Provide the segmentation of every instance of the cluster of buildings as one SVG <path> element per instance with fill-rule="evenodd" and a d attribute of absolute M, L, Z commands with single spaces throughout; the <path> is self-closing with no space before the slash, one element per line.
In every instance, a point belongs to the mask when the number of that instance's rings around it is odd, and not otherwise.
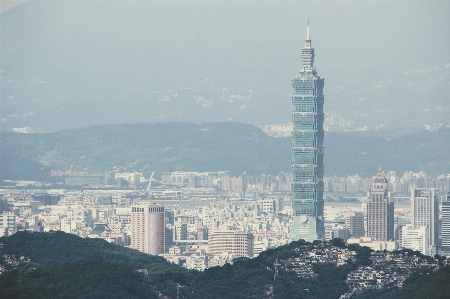
<path fill-rule="evenodd" d="M 441 192 L 450 189 L 450 174 L 442 174 L 436 177 L 432 177 L 421 171 L 416 173 L 409 171 L 404 173 L 401 177 L 396 175 L 395 171 L 388 171 L 385 176 L 389 183 L 389 191 L 399 194 L 409 194 L 411 189 L 418 188 L 434 188 Z M 345 177 L 325 177 L 323 178 L 325 192 L 329 192 L 353 194 L 358 194 L 370 192 L 372 182 L 371 178 L 364 177 L 364 178 L 356 174 Z"/>
<path fill-rule="evenodd" d="M 394 286 L 402 287 L 406 279 L 415 271 L 422 268 L 428 269 L 432 271 L 439 268 L 439 264 L 437 260 L 433 258 L 423 258 L 418 255 L 400 251 L 373 251 L 369 258 L 370 262 L 370 266 L 362 266 L 352 271 L 347 275 L 346 282 L 349 288 L 347 292 L 339 297 L 342 299 L 349 298 L 353 295 L 367 289 L 377 289 Z M 318 276 L 313 267 L 315 263 L 323 263 L 332 264 L 339 266 L 356 260 L 356 251 L 331 245 L 330 243 L 322 242 L 324 243 L 313 245 L 302 245 L 294 249 L 296 256 L 284 259 L 277 259 L 274 264 L 275 280 L 280 267 L 290 271 L 295 272 L 297 276 L 305 279 L 309 279 Z"/>
<path fill-rule="evenodd" d="M 297 253 L 296 257 L 292 257 L 284 260 L 277 260 L 278 264 L 291 271 L 295 272 L 297 276 L 304 278 L 312 278 L 318 276 L 316 272 L 312 269 L 315 263 L 331 263 L 337 266 L 345 264 L 349 261 L 354 261 L 355 259 L 356 252 L 347 249 L 334 246 L 327 246 L 323 243 L 315 246 L 301 246 L 305 248 L 294 248 Z"/>
<path fill-rule="evenodd" d="M 178 200 L 173 198 L 161 200 L 153 199 L 149 195 L 142 196 L 139 190 L 79 190 L 52 189 L 43 194 L 41 190 L 9 189 L 0 189 L 0 236 L 8 236 L 20 230 L 31 230 L 41 232 L 59 230 L 85 237 L 100 238 L 116 244 L 129 247 L 149 254 L 162 255 L 171 261 L 180 265 L 202 270 L 213 265 L 221 265 L 232 262 L 237 257 L 252 257 L 264 250 L 286 244 L 290 239 L 289 235 L 290 229 L 289 204 L 285 206 L 284 199 L 278 197 L 238 200 L 231 199 L 225 200 L 219 196 L 207 198 L 196 197 Z"/>
<path fill-rule="evenodd" d="M 176 188 L 202 188 L 235 193 L 239 196 L 255 197 L 268 192 L 292 192 L 294 173 L 280 173 L 276 175 L 263 174 L 253 175 L 243 173 L 239 175 L 231 175 L 228 171 L 202 172 L 173 171 L 163 173 L 160 180 L 153 179 L 153 184 L 171 189 Z M 140 172 L 121 172 L 92 174 L 80 172 L 63 172 L 54 170 L 52 175 L 65 175 L 65 185 L 71 186 L 112 187 L 127 187 L 131 189 L 148 186 L 149 180 Z M 442 192 L 450 189 L 450 174 L 442 174 L 436 177 L 432 177 L 423 172 L 406 172 L 401 176 L 397 176 L 395 171 L 387 171 L 385 176 L 389 183 L 389 191 L 398 194 L 408 195 L 411 189 L 418 188 L 434 188 Z M 356 174 L 345 177 L 322 177 L 323 185 L 323 192 L 328 193 L 355 195 L 367 194 L 371 190 L 372 178 L 360 176 Z M 30 184 L 34 182 L 25 182 Z"/>
<path fill-rule="evenodd" d="M 138 172 L 125 172 L 123 173 L 117 172 L 112 175 L 108 172 L 104 173 L 95 173 L 91 174 L 86 172 L 76 172 L 72 173 L 71 171 L 62 172 L 58 170 L 52 170 L 51 173 L 52 176 L 60 176 L 64 175 L 67 176 L 64 181 L 65 185 L 80 186 L 86 186 L 84 185 L 93 186 L 116 186 L 120 187 L 125 186 L 136 187 L 145 182 L 145 178 L 143 177 L 142 173 Z"/>
<path fill-rule="evenodd" d="M 360 211 L 349 210 L 339 219 L 335 219 L 334 226 L 328 226 L 326 230 L 327 239 L 338 237 L 343 239 L 350 243 L 357 243 L 361 245 L 370 247 L 375 250 L 395 250 L 405 248 L 412 249 L 426 255 L 442 254 L 449 255 L 450 217 L 450 193 L 444 192 L 441 196 L 436 188 L 413 188 L 408 203 L 394 202 L 393 194 L 389 190 L 389 182 L 380 170 L 373 180 L 369 197 L 362 202 Z M 399 210 L 394 206 L 400 205 Z"/>
<path fill-rule="evenodd" d="M 350 288 L 340 299 L 349 298 L 354 294 L 366 289 L 377 289 L 395 286 L 402 287 L 407 277 L 416 270 L 422 268 L 426 268 L 431 270 L 435 270 L 439 268 L 438 262 L 434 258 L 426 259 L 422 258 L 417 255 L 409 254 L 402 252 L 388 252 L 381 251 L 372 253 L 370 257 L 371 265 L 369 266 L 360 267 L 347 275 L 346 282 Z"/>
<path fill-rule="evenodd" d="M 41 190 L 4 188 L 0 190 L 0 235 L 10 235 L 20 230 L 48 231 L 59 230 L 85 237 L 102 238 L 110 242 L 136 249 L 150 254 L 161 255 L 176 264 L 200 270 L 216 265 L 231 263 L 237 257 L 253 257 L 265 250 L 283 245 L 298 239 L 296 223 L 304 215 L 296 216 L 295 198 L 288 192 L 266 192 L 257 197 L 240 197 L 231 192 L 210 191 L 205 193 L 203 188 L 181 188 L 166 192 L 165 198 L 157 189 L 144 191 L 131 189 L 115 190 L 80 189 L 76 190 L 59 189 Z M 394 250 L 406 248 L 418 251 L 426 255 L 450 255 L 450 193 L 441 193 L 435 188 L 412 188 L 408 202 L 396 202 L 385 175 L 380 171 L 372 180 L 370 195 L 356 203 L 326 202 L 323 215 L 323 240 L 338 238 L 377 250 Z M 313 221 L 307 217 L 305 222 Z M 176 190 L 182 193 L 176 196 Z"/>

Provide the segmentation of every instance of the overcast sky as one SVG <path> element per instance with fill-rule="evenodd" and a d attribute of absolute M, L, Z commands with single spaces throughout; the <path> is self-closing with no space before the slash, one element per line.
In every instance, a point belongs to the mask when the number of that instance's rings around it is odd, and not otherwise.
<path fill-rule="evenodd" d="M 153 91 L 161 92 L 183 87 L 200 90 L 205 78 L 218 88 L 227 88 L 236 94 L 240 92 L 243 96 L 251 90 L 257 94 L 240 117 L 220 117 L 213 113 L 203 113 L 211 118 L 198 118 L 179 108 L 178 119 L 187 121 L 191 115 L 193 121 L 230 119 L 261 125 L 269 123 L 287 123 L 290 119 L 291 79 L 301 68 L 301 53 L 306 33 L 306 20 L 310 19 L 312 44 L 316 51 L 315 65 L 319 74 L 325 77 L 325 112 L 339 111 L 343 114 L 359 104 L 356 113 L 345 115 L 348 120 L 358 113 L 373 114 L 376 107 L 368 105 L 376 101 L 382 106 L 404 101 L 399 109 L 420 106 L 418 112 L 443 106 L 449 98 L 450 44 L 450 1 L 168 1 L 96 0 L 88 1 L 66 0 L 50 1 L 34 0 L 38 2 L 56 4 L 25 10 L 19 14 L 12 14 L 15 7 L 3 13 L 2 44 L 9 50 L 3 52 L 3 62 L 6 76 L 27 72 L 37 80 L 52 85 L 51 71 L 57 72 L 56 78 L 64 78 L 64 89 L 59 80 L 56 84 L 60 111 L 69 105 L 59 99 L 74 97 L 80 102 L 87 95 L 74 93 L 88 92 L 91 105 L 105 107 L 96 96 L 109 97 L 108 103 L 127 102 L 139 105 L 138 99 L 152 96 Z M 120 114 L 123 122 L 130 122 L 132 118 L 142 121 L 155 121 L 157 115 L 168 113 L 151 108 L 148 117 Z M 22 113 L 38 110 L 19 110 L 19 96 L 15 95 L 16 105 L 5 105 L 2 101 L 3 114 Z M 47 89 L 33 103 L 51 99 Z M 385 88 L 385 94 L 364 94 L 377 88 Z M 2 10 L 11 6 L 12 1 L 2 1 Z M 429 95 L 427 89 L 440 90 L 440 95 Z M 407 87 L 410 94 L 400 93 L 400 88 Z M 44 69 L 52 65 L 60 69 L 52 70 Z M 420 96 L 413 95 L 415 85 Z M 422 106 L 430 101 L 432 107 Z M 356 89 L 360 89 L 356 95 L 351 93 Z M 169 117 L 160 120 L 177 120 Z M 424 81 L 427 85 L 418 87 Z"/>

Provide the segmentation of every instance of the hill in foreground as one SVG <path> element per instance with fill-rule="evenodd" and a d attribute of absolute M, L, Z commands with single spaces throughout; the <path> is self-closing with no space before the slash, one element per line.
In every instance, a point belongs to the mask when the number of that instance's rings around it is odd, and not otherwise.
<path fill-rule="evenodd" d="M 407 268 L 396 267 L 396 272 L 409 271 L 411 276 L 402 283 L 402 288 L 389 284 L 383 289 L 368 292 L 355 291 L 355 287 L 348 283 L 349 273 L 359 273 L 370 266 L 371 273 L 384 269 L 386 277 L 389 273 L 386 270 L 382 252 L 375 254 L 369 248 L 344 244 L 339 238 L 329 242 L 314 242 L 313 244 L 300 240 L 278 248 L 265 251 L 253 259 L 243 258 L 236 259 L 232 265 L 227 264 L 222 267 L 213 267 L 201 272 L 185 269 L 169 263 L 162 258 L 148 255 L 96 239 L 85 239 L 61 232 L 43 233 L 19 232 L 11 236 L 0 238 L 2 260 L 0 260 L 0 298 L 176 298 L 178 284 L 181 298 L 325 298 L 336 299 L 345 294 L 357 299 L 372 298 L 391 298 L 392 293 L 398 298 L 426 298 L 417 296 L 428 290 L 433 293 L 433 298 L 448 298 L 449 286 L 450 272 L 449 266 L 442 266 L 445 261 L 423 256 L 413 251 L 396 252 L 394 259 L 406 264 Z M 438 262 L 442 263 L 440 268 L 436 266 Z M 416 297 L 409 297 L 412 293 Z"/>

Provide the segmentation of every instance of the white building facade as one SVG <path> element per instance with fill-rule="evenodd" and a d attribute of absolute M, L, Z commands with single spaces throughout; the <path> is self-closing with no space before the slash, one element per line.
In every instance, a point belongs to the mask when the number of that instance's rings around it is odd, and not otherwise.
<path fill-rule="evenodd" d="M 417 228 L 412 225 L 407 225 L 402 227 L 402 245 L 401 243 L 402 248 L 405 248 L 420 252 L 425 255 L 429 255 L 430 253 L 429 234 L 428 227 L 424 226 Z"/>
<path fill-rule="evenodd" d="M 131 206 L 131 247 L 145 253 L 154 255 L 163 254 L 165 249 L 165 208 L 163 205 L 148 203 L 143 203 Z"/>
<path fill-rule="evenodd" d="M 439 246 L 439 200 L 438 193 L 437 189 L 431 188 L 417 188 L 411 190 L 411 207 L 412 217 L 411 221 L 414 228 L 427 227 L 429 240 L 428 242 L 430 246 Z"/>

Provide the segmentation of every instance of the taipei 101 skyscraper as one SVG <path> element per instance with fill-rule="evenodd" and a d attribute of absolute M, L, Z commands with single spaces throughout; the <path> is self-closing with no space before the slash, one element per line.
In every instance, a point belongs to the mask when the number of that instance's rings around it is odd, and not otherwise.
<path fill-rule="evenodd" d="M 325 239 L 324 224 L 323 178 L 324 170 L 323 162 L 324 152 L 323 144 L 324 134 L 323 126 L 324 118 L 323 107 L 324 101 L 323 88 L 325 79 L 318 75 L 313 65 L 314 61 L 314 49 L 311 45 L 309 22 L 308 18 L 305 46 L 302 50 L 302 67 L 298 75 L 292 79 L 293 91 L 292 99 L 293 107 L 292 119 L 293 123 L 292 141 L 293 139 L 292 154 L 293 185 L 292 183 L 293 199 L 292 203 L 293 211 L 293 217 L 291 235 L 292 240 L 303 239 L 307 241 L 321 240 Z"/>

